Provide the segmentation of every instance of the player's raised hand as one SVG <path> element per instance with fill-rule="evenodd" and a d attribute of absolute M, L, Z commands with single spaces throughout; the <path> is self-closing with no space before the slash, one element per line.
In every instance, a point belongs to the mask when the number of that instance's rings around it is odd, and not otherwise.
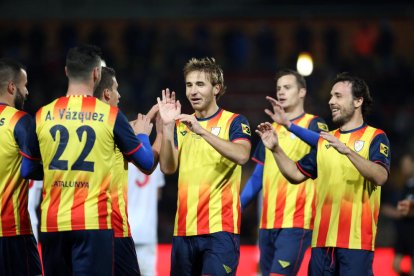
<path fill-rule="evenodd" d="M 256 130 L 255 131 L 260 137 L 261 138 L 264 145 L 269 149 L 273 151 L 278 145 L 278 137 L 276 132 L 272 125 L 268 122 L 266 122 L 258 125 Z"/>
<path fill-rule="evenodd" d="M 183 123 L 193 132 L 197 134 L 202 134 L 200 133 L 204 130 L 199 123 L 194 115 L 182 114 L 181 114 L 176 117 L 176 120 L 178 120 Z"/>
<path fill-rule="evenodd" d="M 153 123 L 151 123 L 151 120 L 147 116 L 140 113 L 138 113 L 137 118 L 135 121 L 133 121 L 131 125 L 133 129 L 135 134 L 145 134 L 150 135 L 151 132 L 153 127 Z"/>
<path fill-rule="evenodd" d="M 151 109 L 150 109 L 146 115 L 151 121 L 154 121 L 156 118 L 159 111 L 159 107 L 158 104 L 154 104 L 156 105 L 153 105 Z"/>
<path fill-rule="evenodd" d="M 180 113 L 181 115 L 181 105 L 179 101 L 175 99 L 175 93 L 173 90 L 170 94 L 170 90 L 168 88 L 164 90 L 162 90 L 162 96 L 161 100 L 158 96 L 157 100 L 159 109 L 159 111 L 163 124 L 170 124 L 175 123 L 175 119 Z"/>
<path fill-rule="evenodd" d="M 270 109 L 265 109 L 265 113 L 275 122 L 288 128 L 290 127 L 291 123 L 286 114 L 281 104 L 275 99 L 269 96 L 266 96 L 266 98 L 270 103 L 272 105 L 273 113 Z"/>
<path fill-rule="evenodd" d="M 327 132 L 322 131 L 320 134 L 320 136 L 328 142 L 330 146 L 334 147 L 338 152 L 345 155 L 351 153 L 351 149 L 342 142 L 337 138 L 331 134 Z"/>

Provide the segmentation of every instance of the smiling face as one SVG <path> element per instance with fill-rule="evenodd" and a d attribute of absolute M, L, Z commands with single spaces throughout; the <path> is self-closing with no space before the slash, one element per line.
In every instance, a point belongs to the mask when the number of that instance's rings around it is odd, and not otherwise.
<path fill-rule="evenodd" d="M 351 120 L 355 113 L 356 107 L 356 101 L 353 96 L 352 91 L 352 84 L 349 82 L 338 82 L 332 87 L 331 94 L 331 98 L 329 104 L 332 114 L 332 118 L 333 122 L 338 124 L 343 125 L 347 123 Z"/>
<path fill-rule="evenodd" d="M 284 75 L 277 80 L 276 91 L 276 95 L 278 100 L 281 104 L 287 113 L 288 111 L 296 109 L 299 105 L 303 106 L 304 99 L 306 92 L 305 88 L 300 88 L 295 76 L 293 75 Z"/>
<path fill-rule="evenodd" d="M 216 97 L 220 90 L 220 86 L 218 85 L 213 86 L 208 77 L 206 73 L 201 71 L 192 71 L 187 74 L 185 79 L 186 87 L 186 95 L 191 105 L 196 112 L 197 113 L 203 113 L 206 115 L 210 115 L 215 112 L 217 108 Z"/>

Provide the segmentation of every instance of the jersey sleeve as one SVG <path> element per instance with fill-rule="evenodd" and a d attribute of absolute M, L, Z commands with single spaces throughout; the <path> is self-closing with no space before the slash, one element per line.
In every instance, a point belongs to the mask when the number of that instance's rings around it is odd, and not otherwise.
<path fill-rule="evenodd" d="M 23 148 L 21 148 L 21 154 L 25 157 L 32 160 L 39 160 L 42 158 L 41 157 L 38 138 L 36 132 L 36 121 L 30 118 L 28 121 L 30 123 L 26 126 L 25 142 L 24 140 Z M 19 129 L 17 134 L 14 135 L 20 136 L 23 131 Z"/>
<path fill-rule="evenodd" d="M 27 138 L 27 136 L 32 126 L 33 121 L 30 115 L 26 114 L 19 119 L 15 126 L 13 135 L 21 151 L 25 150 L 24 149 Z"/>
<path fill-rule="evenodd" d="M 311 151 L 296 163 L 298 169 L 306 176 L 313 179 L 317 178 L 317 149 L 314 147 L 312 147 Z"/>
<path fill-rule="evenodd" d="M 249 124 L 247 120 L 244 116 L 240 115 L 238 115 L 238 116 L 234 118 L 230 126 L 229 135 L 230 141 L 242 140 L 246 140 L 250 142 L 251 142 L 251 132 Z"/>
<path fill-rule="evenodd" d="M 372 140 L 369 151 L 369 160 L 373 162 L 377 163 L 384 167 L 388 172 L 389 174 L 390 170 L 391 155 L 390 148 L 390 144 L 388 139 L 385 133 L 383 133 L 378 135 Z"/>
<path fill-rule="evenodd" d="M 135 136 L 131 126 L 129 124 L 126 117 L 119 111 L 115 122 L 114 129 L 114 139 L 116 144 L 124 155 L 135 164 L 141 168 L 145 170 L 149 170 L 153 167 L 154 158 L 148 135 L 143 134 L 139 134 Z M 137 138 L 140 137 L 141 139 Z"/>
<path fill-rule="evenodd" d="M 259 164 L 264 165 L 265 159 L 265 147 L 262 141 L 260 140 L 258 144 L 252 157 L 252 160 Z"/>
<path fill-rule="evenodd" d="M 309 124 L 308 129 L 319 133 L 319 132 L 323 131 L 328 132 L 329 130 L 329 129 L 324 119 L 320 117 L 314 117 Z"/>

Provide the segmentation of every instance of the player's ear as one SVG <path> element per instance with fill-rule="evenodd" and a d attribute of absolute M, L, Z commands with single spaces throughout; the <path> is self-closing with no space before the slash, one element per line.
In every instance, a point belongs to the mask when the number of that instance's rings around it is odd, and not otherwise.
<path fill-rule="evenodd" d="M 105 101 L 109 101 L 111 98 L 110 92 L 109 89 L 105 88 L 107 89 L 104 89 L 103 93 L 103 97 Z"/>
<path fill-rule="evenodd" d="M 299 95 L 301 98 L 305 98 L 307 92 L 305 88 L 300 88 L 299 91 Z"/>
<path fill-rule="evenodd" d="M 13 81 L 9 81 L 8 85 L 7 86 L 7 92 L 12 95 L 13 95 L 16 89 L 16 86 L 14 82 Z"/>
<path fill-rule="evenodd" d="M 213 89 L 214 96 L 217 96 L 221 90 L 221 85 L 220 84 L 216 84 Z"/>
<path fill-rule="evenodd" d="M 354 99 L 354 104 L 355 108 L 358 108 L 362 106 L 364 100 L 363 97 L 359 97 L 359 98 Z"/>
<path fill-rule="evenodd" d="M 65 74 L 68 78 L 68 70 L 66 65 L 65 68 Z"/>

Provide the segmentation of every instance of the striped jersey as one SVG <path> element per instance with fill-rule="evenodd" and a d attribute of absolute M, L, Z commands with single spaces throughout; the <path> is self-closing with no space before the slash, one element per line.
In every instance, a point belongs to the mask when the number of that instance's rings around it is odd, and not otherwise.
<path fill-rule="evenodd" d="M 110 186 L 112 179 L 112 169 L 114 165 L 116 144 L 124 154 L 129 155 L 137 151 L 143 145 L 135 136 L 125 117 L 119 110 L 93 97 L 83 96 L 68 96 L 59 98 L 38 110 L 36 114 L 36 134 L 33 139 L 29 139 L 26 154 L 33 159 L 42 157 L 44 174 L 43 198 L 41 206 L 41 232 L 48 232 L 82 230 L 111 229 L 111 203 Z"/>
<path fill-rule="evenodd" d="M 31 123 L 31 119 L 29 115 L 5 104 L 0 103 L 0 159 L 2 162 L 0 169 L 0 237 L 32 234 L 28 210 L 28 181 L 20 177 L 20 171 L 22 158 L 20 151 L 23 147 L 26 137 L 27 130 Z"/>
<path fill-rule="evenodd" d="M 262 211 L 259 228 L 264 229 L 287 228 L 296 228 L 313 229 L 314 204 L 315 186 L 311 178 L 298 185 L 292 184 L 283 176 L 278 167 L 271 151 L 265 148 L 261 140 L 252 159 L 263 166 L 262 192 L 263 196 Z M 281 125 L 273 122 L 273 126 L 278 134 L 279 143 L 284 150 L 287 156 L 294 161 L 297 161 L 309 152 L 311 147 Z M 321 118 L 310 114 L 304 114 L 292 120 L 293 124 L 319 132 L 322 130 L 327 131 L 327 126 Z"/>
<path fill-rule="evenodd" d="M 340 153 L 325 140 L 321 138 L 318 142 L 318 147 L 297 163 L 299 169 L 306 175 L 313 178 L 317 177 L 316 188 L 317 192 L 316 211 L 312 241 L 312 247 L 336 247 L 352 249 L 374 250 L 380 204 L 381 187 L 374 184 L 363 177 L 347 157 Z M 354 130 L 343 132 L 338 129 L 330 132 L 336 137 L 365 159 L 375 162 L 383 166 L 389 171 L 390 161 L 389 142 L 383 130 L 364 125 Z"/>
<path fill-rule="evenodd" d="M 113 177 L 111 185 L 112 211 L 112 225 L 115 238 L 126 237 L 131 237 L 131 233 L 130 228 L 128 221 L 128 211 L 127 213 L 128 201 L 127 197 L 128 195 L 128 164 L 127 160 L 125 160 L 123 155 L 118 148 L 116 148 L 115 161 L 113 168 Z"/>
<path fill-rule="evenodd" d="M 198 135 L 192 132 L 182 123 L 177 123 L 176 127 L 175 140 L 178 149 L 179 169 L 177 211 L 175 221 L 174 236 L 189 236 L 207 234 L 223 231 L 234 233 L 240 233 L 240 197 L 241 166 L 224 157 Z M 251 132 L 247 121 L 244 116 L 220 109 L 210 118 L 197 119 L 201 126 L 220 138 L 229 141 L 235 141 L 241 138 L 250 141 Z"/>

